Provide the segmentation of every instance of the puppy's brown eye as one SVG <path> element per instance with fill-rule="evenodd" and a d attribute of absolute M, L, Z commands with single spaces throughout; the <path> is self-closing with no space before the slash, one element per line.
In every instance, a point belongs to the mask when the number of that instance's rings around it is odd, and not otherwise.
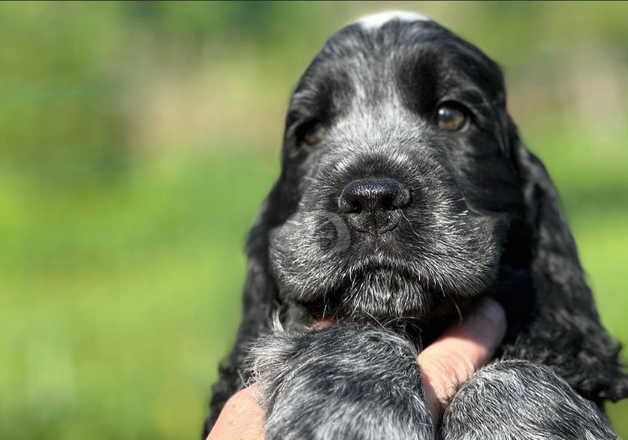
<path fill-rule="evenodd" d="M 437 109 L 437 124 L 440 129 L 448 131 L 460 131 L 467 127 L 469 118 L 467 113 L 462 107 L 452 103 L 444 103 Z"/>
<path fill-rule="evenodd" d="M 320 121 L 314 121 L 307 124 L 302 128 L 302 132 L 300 137 L 303 143 L 311 146 L 316 144 L 320 142 L 326 133 L 327 129 Z"/>

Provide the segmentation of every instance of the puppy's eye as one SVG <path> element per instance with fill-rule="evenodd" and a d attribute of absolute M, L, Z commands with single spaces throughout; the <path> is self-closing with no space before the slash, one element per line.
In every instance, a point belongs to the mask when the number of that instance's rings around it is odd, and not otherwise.
<path fill-rule="evenodd" d="M 311 146 L 319 143 L 327 132 L 327 127 L 319 121 L 312 121 L 303 125 L 299 130 L 298 137 L 300 142 Z"/>
<path fill-rule="evenodd" d="M 469 120 L 469 113 L 463 106 L 452 102 L 447 102 L 442 104 L 438 107 L 436 116 L 438 127 L 443 130 L 450 131 L 460 131 L 467 127 Z"/>

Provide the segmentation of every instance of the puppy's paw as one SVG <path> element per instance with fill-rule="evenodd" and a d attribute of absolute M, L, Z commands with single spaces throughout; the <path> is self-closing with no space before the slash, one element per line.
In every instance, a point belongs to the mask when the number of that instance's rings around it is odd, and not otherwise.
<path fill-rule="evenodd" d="M 253 350 L 254 358 L 253 363 L 254 375 L 259 384 L 267 417 L 266 440 L 312 440 L 335 439 L 375 440 L 388 439 L 407 440 L 432 439 L 434 434 L 431 418 L 423 400 L 415 349 L 410 343 L 390 331 L 351 324 L 342 324 L 299 335 L 292 335 L 282 332 L 260 339 Z"/>
<path fill-rule="evenodd" d="M 614 440 L 619 438 L 611 431 L 608 423 L 600 413 L 591 403 L 580 396 L 562 379 L 549 368 L 526 361 L 513 360 L 496 362 L 480 369 L 469 381 L 462 385 L 451 401 L 444 414 L 442 432 L 444 440 L 478 440 L 482 439 L 511 440 L 525 439 L 552 440 L 570 439 L 593 440 Z"/>

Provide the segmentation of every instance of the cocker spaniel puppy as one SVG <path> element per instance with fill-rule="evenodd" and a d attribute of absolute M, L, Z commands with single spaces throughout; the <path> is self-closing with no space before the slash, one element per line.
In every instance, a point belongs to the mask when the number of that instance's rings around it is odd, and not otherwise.
<path fill-rule="evenodd" d="M 252 379 L 259 382 L 267 417 L 266 439 L 616 439 L 602 412 L 602 402 L 628 396 L 628 379 L 618 362 L 619 345 L 603 329 L 568 226 L 559 210 L 556 190 L 540 160 L 526 149 L 507 111 L 504 82 L 500 68 L 477 48 L 430 19 L 412 13 L 387 13 L 367 17 L 334 33 L 307 68 L 291 97 L 286 119 L 281 173 L 263 206 L 247 240 L 248 266 L 241 324 L 234 349 L 220 369 L 220 381 L 214 386 L 210 415 L 204 428 L 207 434 L 227 398 Z M 477 297 L 492 296 L 505 307 L 510 329 L 494 360 L 461 386 L 449 404 L 439 427 L 434 427 L 423 400 L 416 356 Z M 306 331 L 313 320 L 332 318 L 339 324 L 321 330 Z"/>

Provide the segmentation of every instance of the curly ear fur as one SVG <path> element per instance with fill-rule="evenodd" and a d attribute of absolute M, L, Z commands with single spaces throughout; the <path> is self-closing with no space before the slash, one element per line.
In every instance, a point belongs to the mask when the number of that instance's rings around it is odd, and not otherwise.
<path fill-rule="evenodd" d="M 584 397 L 599 403 L 605 399 L 617 400 L 628 396 L 628 377 L 619 364 L 618 356 L 621 346 L 608 335 L 600 322 L 591 291 L 586 282 L 584 273 L 580 264 L 574 239 L 566 222 L 560 211 L 557 191 L 541 161 L 525 147 L 518 136 L 516 127 L 511 122 L 512 132 L 513 159 L 521 180 L 525 210 L 525 223 L 529 232 L 532 245 L 529 268 L 531 275 L 534 293 L 532 309 L 527 322 L 516 337 L 514 342 L 504 348 L 504 355 L 509 358 L 529 359 L 550 366 Z"/>

